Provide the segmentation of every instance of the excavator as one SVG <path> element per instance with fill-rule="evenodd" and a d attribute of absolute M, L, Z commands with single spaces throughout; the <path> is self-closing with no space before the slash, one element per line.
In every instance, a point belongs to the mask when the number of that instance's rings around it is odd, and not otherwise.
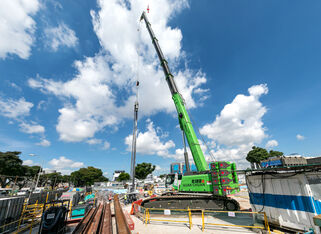
<path fill-rule="evenodd" d="M 168 66 L 168 63 L 165 58 L 159 45 L 145 12 L 143 12 L 139 21 L 144 21 L 159 59 L 178 114 L 179 125 L 183 133 L 184 145 L 186 137 L 197 171 L 195 172 L 190 171 L 188 161 L 186 150 L 184 154 L 185 158 L 185 164 L 187 171 L 181 176 L 180 180 L 176 179 L 167 178 L 168 182 L 173 183 L 174 191 L 163 193 L 162 195 L 142 200 L 141 205 L 147 208 L 180 209 L 203 209 L 236 211 L 240 209 L 239 203 L 227 195 L 239 192 L 238 180 L 236 172 L 236 165 L 227 161 L 216 161 L 209 164 L 207 163 L 187 111 L 184 100 L 178 90 L 173 76 Z"/>

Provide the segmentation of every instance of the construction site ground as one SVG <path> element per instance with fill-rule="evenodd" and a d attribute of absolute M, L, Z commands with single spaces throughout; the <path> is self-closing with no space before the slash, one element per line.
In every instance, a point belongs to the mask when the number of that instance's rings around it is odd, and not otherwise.
<path fill-rule="evenodd" d="M 206 225 L 204 232 L 202 230 L 202 218 L 200 214 L 192 214 L 192 228 L 190 229 L 188 223 L 177 223 L 157 221 L 153 221 L 149 224 L 145 224 L 142 220 L 135 216 L 131 216 L 133 220 L 135 225 L 135 230 L 131 233 L 148 234 L 146 233 L 159 234 L 163 234 L 194 233 L 220 233 L 224 234 L 231 233 L 256 233 L 259 231 L 251 229 L 240 227 L 213 226 Z M 209 215 L 205 217 L 205 222 L 212 223 L 216 223 L 232 225 L 251 225 L 252 219 L 249 214 L 248 219 L 248 223 L 245 223 L 243 219 L 232 218 L 230 217 L 227 219 L 224 217 L 217 218 Z M 242 210 L 249 210 L 250 207 L 248 195 L 247 191 L 243 191 L 232 197 L 240 203 Z M 173 215 L 169 216 L 158 214 L 151 214 L 151 219 L 167 219 L 183 221 L 188 221 L 188 215 Z M 127 205 L 123 208 L 130 213 L 131 205 Z"/>

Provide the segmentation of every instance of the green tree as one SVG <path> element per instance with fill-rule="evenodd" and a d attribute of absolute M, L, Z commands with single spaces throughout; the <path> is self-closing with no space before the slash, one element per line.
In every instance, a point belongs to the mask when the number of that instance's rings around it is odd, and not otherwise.
<path fill-rule="evenodd" d="M 61 182 L 65 183 L 69 183 L 71 180 L 71 176 L 69 175 L 63 175 L 61 178 Z"/>
<path fill-rule="evenodd" d="M 78 187 L 82 187 L 82 186 L 86 185 L 86 181 L 85 180 L 82 176 L 82 174 L 80 170 L 80 169 L 71 173 L 71 180 L 74 185 L 74 186 Z"/>
<path fill-rule="evenodd" d="M 24 176 L 26 172 L 26 168 L 22 165 L 22 161 L 19 157 L 20 153 L 22 152 L 14 151 L 9 151 L 7 152 L 0 152 L 0 184 L 2 188 L 3 188 L 11 182 L 15 180 L 15 176 Z"/>
<path fill-rule="evenodd" d="M 103 176 L 103 174 L 102 170 L 94 167 L 88 166 L 90 167 L 85 168 L 81 168 L 77 171 L 72 172 L 71 175 L 71 180 L 73 181 L 74 185 L 78 187 L 81 186 L 89 186 L 93 184 L 95 183 L 93 182 L 100 182 L 109 180 L 107 178 Z"/>
<path fill-rule="evenodd" d="M 257 165 L 255 166 L 260 167 L 260 161 L 264 160 L 268 158 L 269 158 L 269 154 L 267 150 L 266 149 L 254 146 L 253 146 L 251 151 L 248 152 L 246 159 L 248 161 L 253 165 Z"/>
<path fill-rule="evenodd" d="M 41 168 L 40 166 L 31 166 L 23 165 L 25 168 L 25 176 L 27 176 L 33 178 L 37 176 Z"/>
<path fill-rule="evenodd" d="M 23 177 L 19 177 L 15 179 L 15 185 L 18 185 L 20 189 L 25 186 L 28 182 L 35 182 L 39 172 L 41 168 L 40 166 L 33 166 L 21 165 L 25 168 L 24 169 L 25 172 Z"/>
<path fill-rule="evenodd" d="M 117 181 L 121 182 L 122 181 L 126 181 L 130 179 L 130 175 L 128 173 L 124 172 L 123 172 L 118 176 Z"/>
<path fill-rule="evenodd" d="M 40 182 L 41 186 L 43 186 L 47 185 L 51 186 L 52 189 L 54 189 L 54 188 L 59 182 L 60 179 L 61 181 L 62 176 L 60 172 L 54 172 L 56 173 L 52 173 L 41 175 L 40 179 L 41 183 Z"/>
<path fill-rule="evenodd" d="M 135 168 L 135 177 L 138 179 L 146 179 L 147 175 L 151 174 L 155 169 L 156 167 L 157 166 L 153 165 L 150 163 L 142 162 L 144 163 L 139 164 L 138 163 L 136 167 Z"/>
<path fill-rule="evenodd" d="M 162 179 L 167 176 L 165 175 L 167 174 L 161 174 L 159 177 Z"/>
<path fill-rule="evenodd" d="M 283 152 L 270 150 L 269 153 L 269 157 L 282 156 L 284 155 Z"/>

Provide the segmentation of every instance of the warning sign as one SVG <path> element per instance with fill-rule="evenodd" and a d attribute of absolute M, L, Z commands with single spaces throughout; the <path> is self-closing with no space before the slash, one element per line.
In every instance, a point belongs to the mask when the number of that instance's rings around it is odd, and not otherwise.
<path fill-rule="evenodd" d="M 164 210 L 164 215 L 171 215 L 171 211 L 167 209 Z"/>

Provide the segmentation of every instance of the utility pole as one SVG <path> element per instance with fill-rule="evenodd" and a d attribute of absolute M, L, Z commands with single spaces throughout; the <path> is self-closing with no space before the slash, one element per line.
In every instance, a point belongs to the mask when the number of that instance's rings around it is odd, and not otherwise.
<path fill-rule="evenodd" d="M 35 186 L 35 190 L 37 188 L 40 176 L 40 174 L 42 171 L 42 165 L 39 169 L 37 180 Z"/>
<path fill-rule="evenodd" d="M 136 146 L 137 128 L 138 111 L 139 105 L 137 99 L 134 105 L 134 122 L 133 135 L 132 146 L 131 163 L 131 169 L 132 183 L 131 192 L 133 192 L 136 190 L 135 179 L 135 173 L 136 155 Z"/>

